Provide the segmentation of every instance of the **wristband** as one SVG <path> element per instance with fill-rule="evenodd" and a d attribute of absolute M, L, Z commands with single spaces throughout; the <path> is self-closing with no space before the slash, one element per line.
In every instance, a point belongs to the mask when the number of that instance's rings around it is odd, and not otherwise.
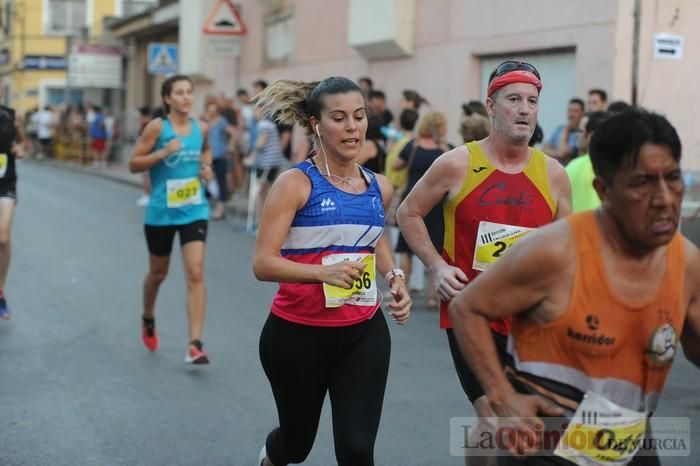
<path fill-rule="evenodd" d="M 385 278 L 386 283 L 390 286 L 392 285 L 392 281 L 396 278 L 398 277 L 404 280 L 404 283 L 406 279 L 405 274 L 403 270 L 399 268 L 394 268 L 387 273 L 384 278 Z"/>

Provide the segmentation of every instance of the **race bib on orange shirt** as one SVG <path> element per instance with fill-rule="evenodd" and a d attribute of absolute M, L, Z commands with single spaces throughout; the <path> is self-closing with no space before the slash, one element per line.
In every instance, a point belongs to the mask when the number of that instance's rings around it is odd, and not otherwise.
<path fill-rule="evenodd" d="M 630 410 L 616 404 L 601 395 L 589 391 L 584 396 L 568 426 L 555 449 L 554 454 L 564 458 L 580 466 L 591 466 L 595 465 L 612 466 L 623 466 L 632 460 L 642 445 L 646 431 L 647 419 L 647 413 Z"/>

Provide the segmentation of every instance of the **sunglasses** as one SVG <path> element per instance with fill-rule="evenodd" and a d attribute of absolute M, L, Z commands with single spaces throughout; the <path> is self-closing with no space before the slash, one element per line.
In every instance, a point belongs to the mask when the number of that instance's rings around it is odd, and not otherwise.
<path fill-rule="evenodd" d="M 496 78 L 505 74 L 509 72 L 520 70 L 529 72 L 535 75 L 539 79 L 541 79 L 539 73 L 535 67 L 529 63 L 517 61 L 507 61 L 498 66 L 498 67 L 493 74 L 489 82 Z"/>

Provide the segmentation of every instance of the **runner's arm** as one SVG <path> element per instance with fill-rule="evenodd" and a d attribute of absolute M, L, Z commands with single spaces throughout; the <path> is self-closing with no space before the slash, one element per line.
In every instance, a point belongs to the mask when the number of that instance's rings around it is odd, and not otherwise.
<path fill-rule="evenodd" d="M 399 276 L 395 276 L 388 284 L 391 290 L 393 300 L 388 303 L 392 317 L 399 325 L 405 324 L 409 317 L 412 302 L 404 279 Z M 379 240 L 375 250 L 377 261 L 377 270 L 381 277 L 385 277 L 389 272 L 395 268 L 395 264 L 391 245 L 385 230 Z M 393 187 L 386 177 L 382 175 L 376 175 L 381 190 L 385 213 L 390 209 L 393 196 Z"/>
<path fill-rule="evenodd" d="M 397 221 L 402 234 L 411 249 L 422 261 L 429 268 L 433 270 L 440 265 L 446 265 L 441 256 L 441 251 L 437 251 L 431 241 L 425 224 L 424 217 L 449 194 L 452 189 L 461 186 L 468 166 L 468 155 L 464 155 L 467 147 L 461 146 L 440 156 L 407 195 L 397 210 Z"/>
<path fill-rule="evenodd" d="M 360 262 L 348 261 L 332 265 L 304 264 L 285 259 L 281 255 L 281 250 L 288 235 L 296 212 L 304 206 L 311 194 L 311 184 L 307 176 L 299 170 L 294 169 L 283 173 L 272 185 L 262 212 L 253 261 L 253 271 L 257 279 L 263 281 L 308 283 L 313 282 L 325 282 L 350 289 L 364 270 L 364 264 Z"/>
<path fill-rule="evenodd" d="M 166 157 L 170 154 L 168 146 L 154 151 L 152 151 L 160 135 L 163 123 L 160 118 L 156 118 L 147 124 L 137 142 L 132 153 L 132 156 L 129 162 L 129 168 L 132 173 L 137 173 L 146 171 Z"/>
<path fill-rule="evenodd" d="M 568 175 L 564 167 L 554 158 L 547 157 L 547 167 L 549 182 L 552 191 L 552 195 L 557 204 L 557 210 L 554 219 L 557 220 L 565 217 L 572 213 L 572 192 L 571 183 Z"/>
<path fill-rule="evenodd" d="M 22 158 L 26 154 L 27 146 L 27 141 L 24 132 L 23 126 L 17 118 L 15 118 L 15 143 L 13 149 L 13 151 L 18 158 Z"/>
<path fill-rule="evenodd" d="M 390 270 L 395 268 L 394 259 L 391 246 L 385 230 L 379 240 L 375 249 L 375 252 L 377 260 L 377 270 L 383 278 Z M 382 175 L 375 175 L 380 186 L 385 213 L 390 207 L 393 196 L 393 188 L 387 178 Z"/>
<path fill-rule="evenodd" d="M 503 373 L 489 326 L 489 321 L 500 319 L 535 308 L 551 298 L 553 288 L 562 284 L 562 273 L 567 267 L 567 248 L 574 247 L 567 239 L 570 234 L 570 228 L 567 222 L 558 222 L 530 233 L 513 245 L 511 250 L 451 300 L 449 307 L 450 317 L 454 327 L 455 336 L 465 358 L 481 383 L 489 400 L 496 411 L 515 392 Z"/>
<path fill-rule="evenodd" d="M 200 158 L 201 164 L 211 167 L 212 163 L 212 154 L 208 142 L 208 137 L 209 127 L 207 123 L 199 121 L 200 128 L 203 136 L 203 143 L 201 156 Z"/>
<path fill-rule="evenodd" d="M 700 252 L 689 240 L 684 240 L 687 252 L 686 257 L 686 272 L 685 276 L 687 281 L 686 287 L 689 291 L 690 297 L 682 334 L 681 339 L 682 347 L 686 358 L 695 365 L 700 368 Z"/>
<path fill-rule="evenodd" d="M 200 177 L 206 181 L 211 181 L 214 177 L 212 166 L 212 154 L 208 142 L 208 134 L 209 128 L 207 123 L 200 121 L 199 123 L 203 138 L 203 144 L 200 159 Z"/>

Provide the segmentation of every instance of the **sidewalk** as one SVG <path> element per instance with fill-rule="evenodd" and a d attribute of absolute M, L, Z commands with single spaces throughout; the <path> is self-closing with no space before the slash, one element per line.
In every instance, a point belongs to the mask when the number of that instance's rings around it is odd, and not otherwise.
<path fill-rule="evenodd" d="M 130 185 L 138 188 L 142 191 L 143 181 L 143 175 L 139 174 L 131 173 L 125 163 L 114 163 L 105 168 L 98 169 L 88 165 L 82 165 L 70 162 L 61 161 L 50 159 L 38 160 L 34 159 L 32 160 L 25 160 L 21 163 L 40 164 L 50 165 L 65 170 L 93 175 L 120 183 Z M 231 195 L 230 199 L 226 205 L 227 215 L 230 216 L 246 218 L 248 211 L 248 193 L 239 191 Z M 136 202 L 137 196 L 134 196 L 134 203 Z"/>

